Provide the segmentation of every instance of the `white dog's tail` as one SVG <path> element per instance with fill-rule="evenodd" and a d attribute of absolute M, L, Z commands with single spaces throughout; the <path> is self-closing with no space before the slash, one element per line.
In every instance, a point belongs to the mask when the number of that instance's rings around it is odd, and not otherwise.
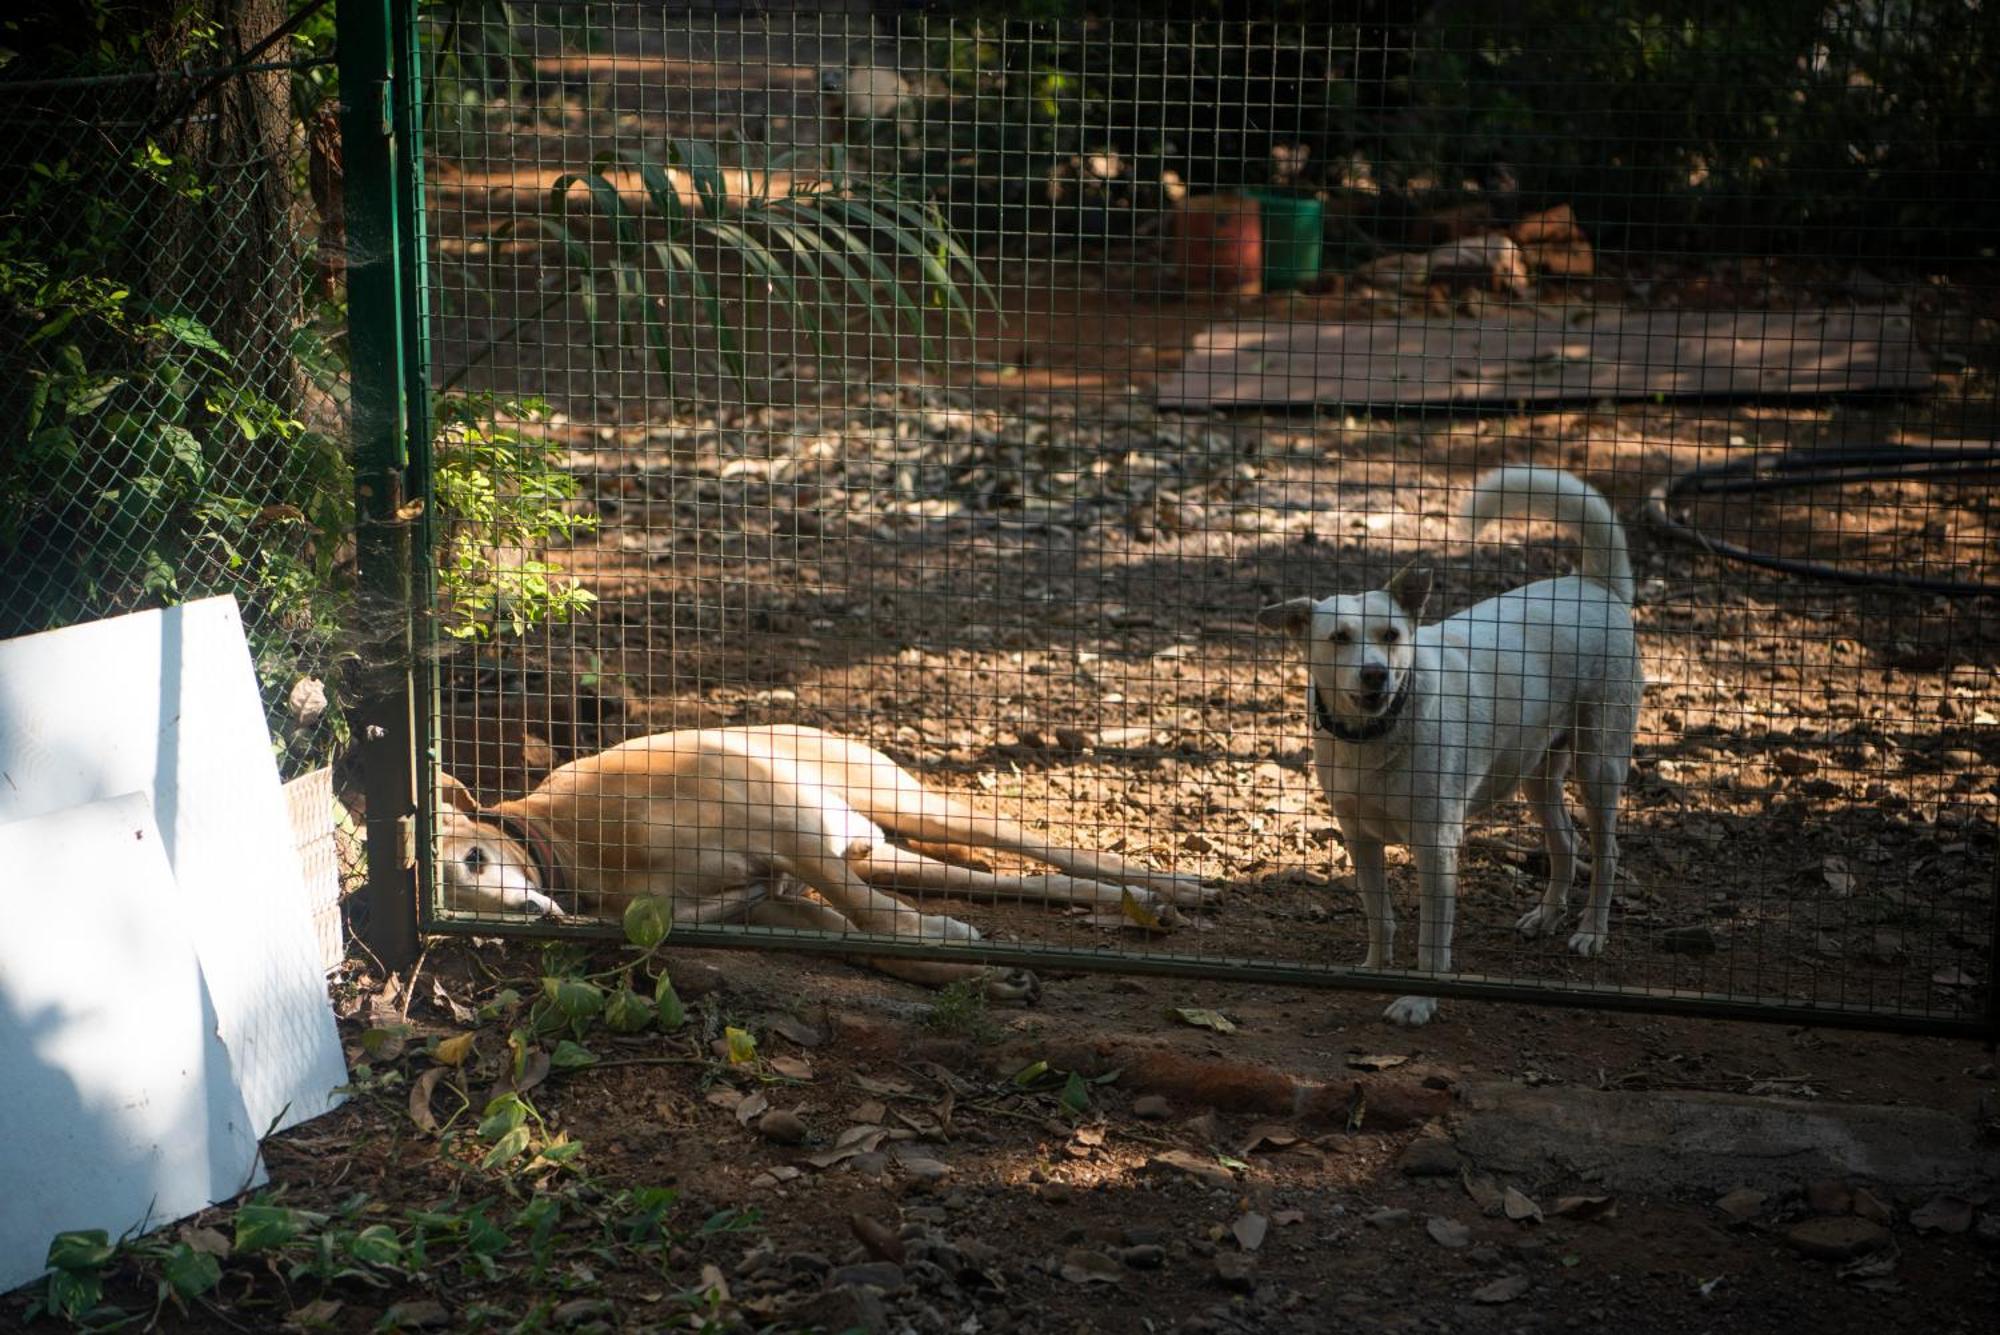
<path fill-rule="evenodd" d="M 1613 592 L 1622 601 L 1630 605 L 1634 595 L 1634 585 L 1625 536 L 1613 508 L 1595 488 L 1562 470 L 1533 466 L 1511 466 L 1490 470 L 1474 484 L 1465 512 L 1468 536 L 1475 535 L 1489 523 L 1500 519 L 1541 519 L 1569 528 L 1582 548 L 1582 574 Z"/>

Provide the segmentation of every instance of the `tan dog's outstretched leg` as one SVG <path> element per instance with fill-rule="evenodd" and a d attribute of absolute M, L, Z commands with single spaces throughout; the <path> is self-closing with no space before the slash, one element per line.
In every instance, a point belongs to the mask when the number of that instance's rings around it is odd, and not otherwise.
<path fill-rule="evenodd" d="M 1022 969 L 999 970 L 987 966 L 885 957 L 867 957 L 866 964 L 884 974 L 927 987 L 939 988 L 970 979 L 982 979 L 988 1000 L 1029 1005 L 1040 998 L 1041 987 L 1034 973 Z M 821 935 L 842 935 L 856 930 L 854 924 L 831 905 L 803 896 L 773 895 L 759 900 L 748 913 L 751 925 Z"/>

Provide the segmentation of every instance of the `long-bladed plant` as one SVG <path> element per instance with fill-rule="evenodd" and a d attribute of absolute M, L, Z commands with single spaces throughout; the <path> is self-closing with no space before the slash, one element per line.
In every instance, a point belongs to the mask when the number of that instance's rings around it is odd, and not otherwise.
<path fill-rule="evenodd" d="M 563 174 L 550 188 L 550 217 L 543 222 L 580 278 L 575 289 L 591 326 L 607 329 L 614 343 L 636 331 L 670 385 L 676 372 L 674 328 L 707 327 L 726 372 L 743 388 L 747 374 L 744 308 L 727 293 L 720 258 L 733 255 L 746 279 L 761 284 L 792 315 L 822 361 L 836 356 L 834 340 L 859 316 L 873 336 L 914 338 L 925 363 L 933 361 L 929 312 L 936 311 L 970 329 L 976 303 L 993 304 L 992 292 L 949 225 L 931 205 L 836 170 L 823 176 L 789 174 L 795 160 L 787 154 L 758 169 L 725 169 L 711 144 L 672 138 L 664 147 L 665 162 L 636 153 L 600 155 L 587 172 Z M 608 248 L 593 243 L 572 223 L 578 185 L 608 235 Z M 646 207 L 629 202 L 613 175 L 638 176 Z M 739 177 L 744 189 L 732 198 L 729 176 Z M 692 203 L 677 184 L 677 174 L 688 182 Z"/>

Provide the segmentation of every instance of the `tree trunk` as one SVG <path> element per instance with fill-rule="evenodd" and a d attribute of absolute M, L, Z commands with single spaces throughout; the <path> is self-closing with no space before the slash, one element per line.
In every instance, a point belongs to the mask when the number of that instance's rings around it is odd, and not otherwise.
<path fill-rule="evenodd" d="M 289 71 L 274 70 L 209 81 L 162 83 L 152 139 L 174 163 L 159 191 L 156 212 L 132 271 L 146 274 L 146 293 L 164 308 L 184 310 L 200 319 L 233 357 L 244 382 L 289 413 L 298 412 L 303 390 L 292 344 L 303 317 L 299 266 L 300 200 Z M 224 66 L 240 61 L 286 20 L 285 0 L 141 0 L 145 31 L 142 48 L 154 68 L 173 69 L 192 58 L 201 65 Z M 291 56 L 291 43 L 284 39 L 254 57 L 257 64 L 277 63 Z M 198 189 L 174 188 L 188 178 Z M 205 94 L 190 104 L 190 95 L 206 88 Z"/>

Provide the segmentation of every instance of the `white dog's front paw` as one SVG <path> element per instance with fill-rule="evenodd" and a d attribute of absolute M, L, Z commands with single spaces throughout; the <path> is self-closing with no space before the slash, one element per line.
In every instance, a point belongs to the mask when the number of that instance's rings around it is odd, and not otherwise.
<path fill-rule="evenodd" d="M 1570 951 L 1580 956 L 1591 958 L 1601 956 L 1608 942 L 1608 932 L 1592 930 L 1581 930 L 1571 936 L 1569 942 Z"/>
<path fill-rule="evenodd" d="M 1557 928 L 1563 915 L 1563 909 L 1539 903 L 1535 908 L 1520 917 L 1516 923 L 1517 931 L 1522 935 L 1531 937 L 1551 933 Z"/>
<path fill-rule="evenodd" d="M 1437 1012 L 1438 1002 L 1436 998 L 1421 996 L 1406 996 L 1397 999 L 1386 1008 L 1384 1018 L 1394 1023 L 1412 1027 L 1427 1024 Z"/>

